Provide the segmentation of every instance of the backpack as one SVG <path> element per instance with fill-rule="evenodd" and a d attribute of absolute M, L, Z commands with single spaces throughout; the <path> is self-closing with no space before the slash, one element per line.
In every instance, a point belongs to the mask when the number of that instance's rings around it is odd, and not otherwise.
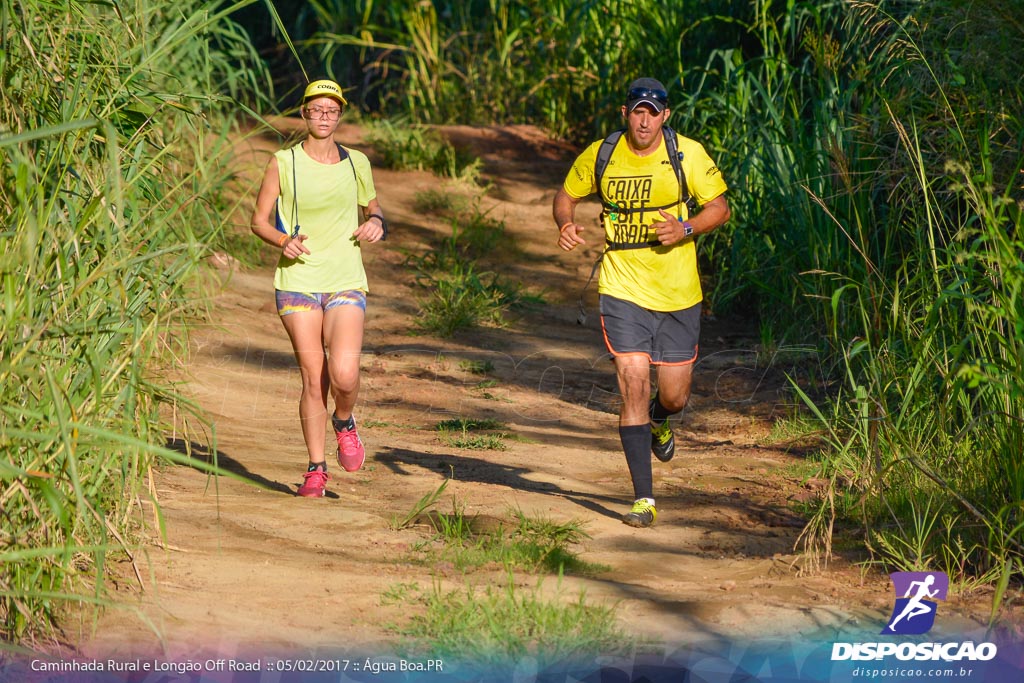
<path fill-rule="evenodd" d="M 684 172 L 681 165 L 683 155 L 678 149 L 677 133 L 670 126 L 664 126 L 662 130 L 664 135 L 666 150 L 679 184 L 679 201 L 662 207 L 645 207 L 641 210 L 649 211 L 667 208 L 678 203 L 685 203 L 691 217 L 699 208 L 695 199 L 690 195 Z M 623 209 L 610 202 L 604 197 L 601 187 L 601 181 L 613 152 L 625 130 L 621 129 L 612 133 L 602 141 L 597 154 L 594 169 L 594 176 L 603 208 L 606 213 L 627 213 L 640 210 Z M 654 241 L 642 243 L 618 243 L 609 241 L 606 248 L 610 250 L 642 248 L 660 246 L 660 242 Z"/>
<path fill-rule="evenodd" d="M 663 126 L 662 130 L 664 135 L 666 150 L 679 184 L 679 201 L 662 207 L 645 207 L 641 210 L 649 211 L 685 203 L 690 217 L 700 209 L 695 199 L 690 195 L 684 172 L 681 165 L 683 154 L 679 151 L 676 131 L 668 126 Z M 601 187 L 601 180 L 614 150 L 626 129 L 620 129 L 612 133 L 603 140 L 596 156 L 594 171 L 595 184 L 605 213 L 628 213 L 632 210 L 619 207 L 611 203 L 604 197 Z M 606 239 L 606 248 L 598 257 L 593 266 L 579 298 L 577 324 L 584 325 L 587 317 L 584 301 L 585 294 L 596 273 L 605 253 L 614 250 L 645 248 L 663 246 L 656 240 L 638 243 L 612 242 Z"/>

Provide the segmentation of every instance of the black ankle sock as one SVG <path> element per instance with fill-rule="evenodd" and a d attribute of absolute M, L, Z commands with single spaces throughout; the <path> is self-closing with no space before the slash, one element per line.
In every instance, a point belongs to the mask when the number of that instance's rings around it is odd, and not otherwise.
<path fill-rule="evenodd" d="M 668 411 L 661 403 L 657 394 L 651 401 L 649 407 L 649 412 L 652 421 L 659 424 L 663 422 L 674 414 Z"/>
<path fill-rule="evenodd" d="M 649 425 L 619 427 L 619 433 L 634 489 L 634 498 L 653 498 L 653 481 L 651 457 L 651 433 Z"/>
<path fill-rule="evenodd" d="M 347 419 L 343 420 L 333 415 L 332 416 L 332 423 L 336 431 L 343 431 L 352 429 L 355 427 L 354 416 L 350 415 Z"/>
<path fill-rule="evenodd" d="M 317 463 L 309 462 L 307 472 L 312 472 L 319 469 L 326 473 L 327 471 L 327 466 L 326 462 L 321 462 Z"/>

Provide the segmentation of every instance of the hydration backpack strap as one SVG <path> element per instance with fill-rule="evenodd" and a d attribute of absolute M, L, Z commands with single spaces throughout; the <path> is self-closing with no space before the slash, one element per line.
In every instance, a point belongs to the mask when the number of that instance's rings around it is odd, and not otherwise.
<path fill-rule="evenodd" d="M 352 171 L 354 181 L 358 184 L 358 180 L 357 176 L 351 156 L 346 149 L 336 142 L 335 143 L 339 153 L 340 161 L 348 160 Z"/>
<path fill-rule="evenodd" d="M 293 183 L 292 189 L 293 193 L 293 216 L 294 225 L 292 229 L 291 236 L 293 238 L 297 237 L 300 230 L 300 226 L 298 220 L 297 191 L 297 177 L 295 156 L 294 145 L 290 150 L 291 152 Z"/>
<path fill-rule="evenodd" d="M 652 248 L 666 246 L 657 240 L 651 240 L 637 243 L 625 242 L 614 242 L 606 239 L 606 251 L 628 250 L 646 248 Z"/>
<path fill-rule="evenodd" d="M 625 131 L 624 129 L 619 129 L 611 133 L 603 140 L 596 156 L 594 173 L 599 192 L 600 190 L 600 181 L 603 175 L 611 157 L 615 147 Z"/>
<path fill-rule="evenodd" d="M 646 206 L 638 208 L 624 208 L 602 200 L 602 206 L 609 214 L 626 214 L 648 212 L 654 212 L 676 206 L 679 202 L 674 202 L 660 206 Z"/>
<path fill-rule="evenodd" d="M 603 140 L 596 156 L 594 171 L 595 183 L 597 187 L 598 194 L 603 204 L 608 205 L 602 191 L 601 182 L 603 176 L 613 152 L 619 140 L 624 132 L 624 128 L 613 132 Z"/>
<path fill-rule="evenodd" d="M 682 166 L 683 154 L 679 151 L 677 133 L 670 126 L 663 126 L 663 134 L 665 139 L 666 151 L 668 155 L 679 184 L 680 192 L 680 203 L 684 203 L 687 207 L 688 211 L 688 215 L 692 217 L 699 209 L 699 207 L 695 199 L 690 195 L 688 185 Z"/>
<path fill-rule="evenodd" d="M 593 265 L 588 278 L 580 293 L 578 305 L 577 325 L 584 325 L 587 319 L 587 315 L 584 298 L 587 290 L 592 282 L 603 259 L 605 252 L 602 252 L 597 258 Z"/>

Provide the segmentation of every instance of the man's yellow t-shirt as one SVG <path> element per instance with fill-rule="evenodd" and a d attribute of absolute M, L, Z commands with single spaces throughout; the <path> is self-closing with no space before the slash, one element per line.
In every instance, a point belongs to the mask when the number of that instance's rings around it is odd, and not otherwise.
<path fill-rule="evenodd" d="M 336 292 L 356 289 L 369 291 L 359 245 L 352 237 L 361 222 L 360 206 L 366 206 L 376 195 L 369 161 L 363 153 L 345 148 L 350 158 L 335 164 L 323 164 L 309 157 L 300 144 L 275 153 L 279 169 L 280 193 L 277 204 L 277 219 L 279 226 L 291 234 L 297 221 L 300 233 L 309 236 L 303 244 L 312 252 L 295 259 L 280 258 L 275 274 L 274 287 L 279 290 L 312 293 Z"/>
<path fill-rule="evenodd" d="M 662 139 L 654 153 L 641 157 L 630 151 L 624 133 L 616 145 L 602 178 L 601 194 L 605 201 L 624 210 L 606 209 L 602 213 L 606 242 L 635 244 L 656 241 L 657 237 L 650 224 L 664 220 L 657 207 L 683 220 L 688 218 L 687 207 L 680 201 L 680 187 Z M 674 245 L 625 249 L 609 249 L 603 256 L 598 292 L 629 301 L 649 310 L 674 311 L 685 309 L 701 302 L 703 298 L 698 272 L 694 240 L 690 238 Z M 728 188 L 717 167 L 699 143 L 677 134 L 678 149 L 683 154 L 681 164 L 691 196 L 701 205 L 724 193 Z M 577 158 L 564 183 L 564 190 L 573 198 L 580 199 L 597 191 L 594 174 L 596 156 L 603 141 L 595 141 Z"/>

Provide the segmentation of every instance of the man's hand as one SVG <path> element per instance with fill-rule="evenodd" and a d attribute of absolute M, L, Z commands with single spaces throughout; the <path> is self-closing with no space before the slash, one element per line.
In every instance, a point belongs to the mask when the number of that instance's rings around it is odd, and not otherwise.
<path fill-rule="evenodd" d="M 679 242 L 689 237 L 685 234 L 683 223 L 674 216 L 662 209 L 658 211 L 665 220 L 658 222 L 652 223 L 651 226 L 655 231 L 658 239 L 662 245 L 671 245 Z"/>
<path fill-rule="evenodd" d="M 585 228 L 580 224 L 570 221 L 563 225 L 560 231 L 558 242 L 558 246 L 566 251 L 570 251 L 580 244 L 586 244 L 586 241 L 580 236 Z"/>

